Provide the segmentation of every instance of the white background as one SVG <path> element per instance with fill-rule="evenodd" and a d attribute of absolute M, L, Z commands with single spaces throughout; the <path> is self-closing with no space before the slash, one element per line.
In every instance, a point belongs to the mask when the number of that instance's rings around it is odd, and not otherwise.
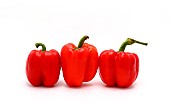
<path fill-rule="evenodd" d="M 129 108 L 133 109 L 156 108 L 170 108 L 169 100 L 170 98 L 170 80 L 169 63 L 170 59 L 169 46 L 170 26 L 170 4 L 168 1 L 160 0 L 120 0 L 116 1 L 112 0 L 108 1 L 109 0 L 87 0 L 83 1 L 77 0 L 55 0 L 51 1 L 39 0 L 41 1 L 33 0 L 26 1 L 22 0 L 0 0 L 0 71 L 0 108 L 3 109 L 11 108 L 36 109 L 71 108 L 76 109 L 101 108 L 124 109 Z M 111 49 L 118 50 L 120 45 L 127 37 L 131 37 L 135 39 L 149 43 L 148 47 L 136 44 L 127 47 L 126 51 L 137 53 L 140 59 L 140 70 L 138 78 L 135 82 L 132 87 L 125 89 L 106 87 L 101 80 L 98 73 L 93 80 L 79 88 L 70 88 L 66 86 L 62 76 L 62 71 L 58 82 L 55 87 L 51 88 L 37 87 L 32 87 L 27 80 L 25 72 L 25 67 L 27 56 L 31 50 L 35 49 L 34 43 L 39 42 L 46 44 L 48 50 L 54 48 L 60 52 L 63 45 L 67 43 L 71 42 L 77 45 L 79 40 L 83 35 L 87 35 L 91 38 L 86 41 L 96 46 L 98 49 L 99 54 L 106 49 Z"/>

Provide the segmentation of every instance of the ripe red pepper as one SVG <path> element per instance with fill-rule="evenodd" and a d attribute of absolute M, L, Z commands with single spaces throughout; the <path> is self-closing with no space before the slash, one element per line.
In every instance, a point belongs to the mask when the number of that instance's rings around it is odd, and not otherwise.
<path fill-rule="evenodd" d="M 42 46 L 42 50 L 32 50 L 29 55 L 27 59 L 26 66 L 26 73 L 28 81 L 34 86 L 39 86 L 44 85 L 42 86 L 50 87 L 54 85 L 57 81 L 58 81 L 59 77 L 61 65 L 60 67 L 60 58 L 59 53 L 55 50 L 53 49 L 49 51 L 46 51 L 46 48 L 44 44 L 40 43 L 36 43 L 35 45 L 38 49 L 39 46 Z"/>
<path fill-rule="evenodd" d="M 116 52 L 113 50 L 112 49 L 103 51 L 100 55 L 99 58 L 99 66 L 100 76 L 102 80 L 106 85 L 111 86 L 116 86 L 116 85 L 120 87 L 127 87 L 131 86 L 136 79 L 138 75 L 139 69 L 139 60 L 138 56 L 134 53 L 124 52 L 125 48 L 127 45 L 131 45 L 135 43 L 141 44 L 143 45 L 147 45 L 147 43 L 140 42 L 130 38 L 128 38 L 121 46 L 118 52 Z"/>
<path fill-rule="evenodd" d="M 69 43 L 63 46 L 61 52 L 61 62 L 63 73 L 64 79 L 67 85 L 71 87 L 80 87 L 83 82 L 87 82 L 93 79 L 97 71 L 98 65 L 98 53 L 96 47 L 87 43 L 84 43 L 84 41 L 90 37 L 87 36 L 83 36 L 85 37 L 82 37 L 78 45 L 78 47 L 71 43 Z"/>

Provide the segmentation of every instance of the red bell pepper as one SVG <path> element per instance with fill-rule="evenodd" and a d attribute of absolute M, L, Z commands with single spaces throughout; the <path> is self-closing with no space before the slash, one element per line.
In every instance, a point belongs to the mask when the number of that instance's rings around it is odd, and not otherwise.
<path fill-rule="evenodd" d="M 90 37 L 87 36 L 83 36 L 85 37 L 82 37 L 78 45 L 78 47 L 71 43 L 69 43 L 63 46 L 61 52 L 61 62 L 63 73 L 64 79 L 67 85 L 71 87 L 80 87 L 83 82 L 87 82 L 93 79 L 97 71 L 98 65 L 98 53 L 96 47 L 87 43 L 84 43 L 84 41 Z"/>
<path fill-rule="evenodd" d="M 130 38 L 128 38 L 121 46 L 118 52 L 116 52 L 113 50 L 112 49 L 103 51 L 100 55 L 99 58 L 99 66 L 100 76 L 102 80 L 106 85 L 111 86 L 116 86 L 116 85 L 120 87 L 127 87 L 131 86 L 136 79 L 138 75 L 139 69 L 139 60 L 138 56 L 134 53 L 124 52 L 125 48 L 127 45 L 131 45 L 135 43 L 141 44 L 143 45 L 147 45 L 147 43 L 140 42 Z"/>
<path fill-rule="evenodd" d="M 38 86 L 42 85 L 47 87 L 51 87 L 52 86 L 58 81 L 60 72 L 60 67 L 61 69 L 60 62 L 60 58 L 59 53 L 55 50 L 53 49 L 49 51 L 46 51 L 46 48 L 44 44 L 40 43 L 37 43 L 35 44 L 37 48 L 40 46 L 42 46 L 42 50 L 32 50 L 29 55 L 27 59 L 26 66 L 26 73 L 28 81 L 34 86 Z"/>

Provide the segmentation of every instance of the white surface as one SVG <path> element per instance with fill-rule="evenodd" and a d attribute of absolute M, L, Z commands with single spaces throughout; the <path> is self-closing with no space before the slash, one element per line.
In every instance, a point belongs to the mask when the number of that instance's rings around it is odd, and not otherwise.
<path fill-rule="evenodd" d="M 144 0 L 140 1 L 134 0 L 119 0 L 116 2 L 112 0 L 108 1 L 107 0 L 99 1 L 86 0 L 84 1 L 77 0 L 47 1 L 43 0 L 39 1 L 33 0 L 26 1 L 22 0 L 0 0 L 0 44 L 1 48 L 0 59 L 0 84 L 1 88 L 0 93 L 0 109 L 15 108 L 34 109 L 32 108 L 43 109 L 72 108 L 76 109 L 101 108 L 109 108 L 116 109 L 120 108 L 124 109 L 129 108 L 133 109 L 158 108 L 170 108 L 169 103 L 170 92 L 169 65 L 170 58 L 168 39 L 170 35 L 170 4 L 168 1 L 160 0 Z M 127 89 L 111 88 L 106 87 L 101 80 L 98 73 L 97 73 L 95 78 L 90 82 L 85 84 L 80 88 L 68 88 L 62 78 L 62 70 L 59 81 L 54 88 L 33 87 L 29 85 L 25 73 L 25 67 L 26 59 L 30 51 L 35 48 L 34 44 L 37 42 L 42 42 L 46 45 L 48 50 L 54 48 L 60 52 L 62 46 L 67 43 L 71 42 L 77 45 L 78 41 L 84 35 L 89 35 L 90 39 L 85 41 L 94 45 L 98 48 L 99 53 L 106 49 L 112 49 L 117 50 L 121 44 L 127 37 L 131 37 L 135 39 L 150 43 L 147 47 L 135 44 L 135 45 L 127 47 L 126 51 L 134 52 L 137 53 L 140 59 L 140 70 L 139 75 L 133 86 Z"/>

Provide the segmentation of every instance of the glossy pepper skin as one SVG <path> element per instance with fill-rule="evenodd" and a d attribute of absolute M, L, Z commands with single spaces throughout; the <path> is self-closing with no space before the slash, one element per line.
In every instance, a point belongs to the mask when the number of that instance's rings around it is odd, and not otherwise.
<path fill-rule="evenodd" d="M 60 72 L 61 65 L 60 64 L 60 58 L 59 53 L 55 50 L 53 49 L 49 51 L 46 51 L 46 48 L 44 44 L 40 43 L 37 43 L 35 44 L 37 48 L 40 46 L 42 46 L 42 50 L 32 50 L 28 56 L 26 64 L 26 73 L 28 81 L 34 86 L 40 86 L 51 87 L 58 81 Z"/>
<path fill-rule="evenodd" d="M 83 82 L 87 82 L 93 79 L 97 71 L 98 65 L 98 53 L 96 47 L 90 44 L 86 43 L 83 42 L 90 37 L 87 36 L 83 36 L 85 37 L 82 37 L 77 48 L 73 43 L 69 43 L 63 46 L 61 52 L 61 63 L 63 72 L 63 76 L 65 81 L 68 86 L 73 87 L 80 87 Z"/>
<path fill-rule="evenodd" d="M 134 53 L 124 52 L 126 46 L 128 45 L 132 45 L 133 43 L 137 43 L 145 45 L 147 45 L 147 43 L 140 42 L 130 38 L 128 38 L 121 46 L 119 50 L 119 52 L 117 52 L 111 49 L 110 50 L 106 50 L 101 53 L 99 57 L 99 66 L 100 76 L 103 82 L 108 86 L 109 86 L 128 87 L 132 85 L 133 83 L 137 78 L 139 70 L 139 60 L 138 56 Z"/>

